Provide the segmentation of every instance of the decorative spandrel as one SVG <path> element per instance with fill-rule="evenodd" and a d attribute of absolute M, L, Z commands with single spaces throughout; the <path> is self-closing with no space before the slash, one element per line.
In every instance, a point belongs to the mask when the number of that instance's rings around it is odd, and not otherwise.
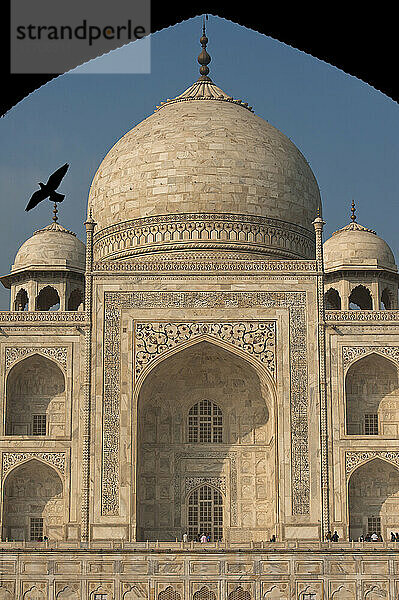
<path fill-rule="evenodd" d="M 164 353 L 183 343 L 205 336 L 229 343 L 250 355 L 266 367 L 274 378 L 276 373 L 275 354 L 276 325 L 274 321 L 243 321 L 222 323 L 212 322 L 181 322 L 155 323 L 135 322 L 134 338 L 135 342 L 135 372 L 136 376 L 140 375 L 153 361 Z"/>

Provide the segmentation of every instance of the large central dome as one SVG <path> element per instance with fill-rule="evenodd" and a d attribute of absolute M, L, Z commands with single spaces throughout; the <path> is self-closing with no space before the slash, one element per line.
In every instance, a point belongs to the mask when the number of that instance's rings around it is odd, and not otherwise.
<path fill-rule="evenodd" d="M 255 115 L 247 104 L 229 97 L 206 76 L 202 77 L 178 97 L 161 104 L 154 113 L 122 137 L 107 154 L 94 177 L 89 196 L 89 208 L 96 224 L 94 249 L 96 260 L 121 259 L 150 252 L 185 250 L 215 250 L 262 254 L 274 258 L 314 258 L 314 234 L 312 224 L 320 204 L 319 189 L 313 173 L 302 154 L 286 136 L 263 119 Z"/>

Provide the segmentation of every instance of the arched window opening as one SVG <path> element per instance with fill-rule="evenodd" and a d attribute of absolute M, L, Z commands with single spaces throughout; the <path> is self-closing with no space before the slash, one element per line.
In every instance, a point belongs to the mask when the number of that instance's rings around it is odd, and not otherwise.
<path fill-rule="evenodd" d="M 251 594 L 246 589 L 245 591 L 242 587 L 238 587 L 230 593 L 228 597 L 228 600 L 251 600 Z"/>
<path fill-rule="evenodd" d="M 158 594 L 158 600 L 181 600 L 181 595 L 176 591 L 175 591 L 173 587 L 169 586 L 167 588 Z"/>
<path fill-rule="evenodd" d="M 204 586 L 201 589 L 194 593 L 193 598 L 193 600 L 216 600 L 216 596 L 214 592 L 210 591 L 208 587 Z"/>
<path fill-rule="evenodd" d="M 399 433 L 399 396 L 398 371 L 396 366 L 389 360 L 377 354 L 372 354 L 355 362 L 349 369 L 345 380 L 346 402 L 346 431 L 348 435 L 388 435 L 396 437 Z"/>
<path fill-rule="evenodd" d="M 20 540 L 42 541 L 44 536 L 48 537 L 49 529 L 60 532 L 63 527 L 63 512 L 64 508 L 63 491 L 63 486 L 60 478 L 53 468 L 44 464 L 40 461 L 34 459 L 14 469 L 8 476 L 4 487 L 3 520 L 3 539 L 22 541 Z"/>
<path fill-rule="evenodd" d="M 11 435 L 54 436 L 65 435 L 65 378 L 60 368 L 52 361 L 36 354 L 16 364 L 10 371 L 7 378 L 6 389 L 6 426 L 5 435 Z"/>
<path fill-rule="evenodd" d="M 223 499 L 221 493 L 217 490 L 209 486 L 205 485 L 194 490 L 190 495 L 188 501 L 188 531 L 189 539 L 198 541 L 201 535 L 209 536 L 211 542 L 223 539 Z"/>
<path fill-rule="evenodd" d="M 70 311 L 76 311 L 80 308 L 83 303 L 83 293 L 80 289 L 76 289 L 74 290 L 73 290 L 69 297 L 68 302 L 67 310 Z"/>
<path fill-rule="evenodd" d="M 338 291 L 333 288 L 331 288 L 326 292 L 325 297 L 325 301 L 326 309 L 329 310 L 341 310 L 341 299 L 339 294 Z"/>
<path fill-rule="evenodd" d="M 357 540 L 360 536 L 375 533 L 382 536 L 383 540 L 389 540 L 390 531 L 396 531 L 399 517 L 399 470 L 394 466 L 381 459 L 374 459 L 355 470 L 350 479 L 348 490 L 349 518 L 349 535 L 351 540 Z"/>
<path fill-rule="evenodd" d="M 18 292 L 15 299 L 14 304 L 14 310 L 17 311 L 27 311 L 28 309 L 28 304 L 29 302 L 28 295 L 25 289 L 21 288 Z"/>
<path fill-rule="evenodd" d="M 36 302 L 36 310 L 41 311 L 54 311 L 59 310 L 60 304 L 60 299 L 58 293 L 54 288 L 50 286 L 46 286 L 40 291 L 37 297 Z"/>
<path fill-rule="evenodd" d="M 383 310 L 391 310 L 392 308 L 392 298 L 391 293 L 387 288 L 383 290 L 381 297 L 381 304 L 380 308 Z"/>
<path fill-rule="evenodd" d="M 372 297 L 369 289 L 364 286 L 360 285 L 353 289 L 350 295 L 349 300 L 349 310 L 372 310 Z"/>
<path fill-rule="evenodd" d="M 196 404 L 190 409 L 188 417 L 188 442 L 195 443 L 222 443 L 222 411 L 216 404 L 211 402 L 208 400 L 202 400 Z"/>

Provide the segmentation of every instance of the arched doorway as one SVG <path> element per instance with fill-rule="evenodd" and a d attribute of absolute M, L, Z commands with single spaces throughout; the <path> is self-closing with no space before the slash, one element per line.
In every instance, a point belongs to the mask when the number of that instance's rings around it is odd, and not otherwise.
<path fill-rule="evenodd" d="M 5 435 L 49 436 L 53 437 L 65 435 L 65 378 L 63 373 L 56 363 L 40 355 L 35 354 L 17 363 L 10 371 L 7 378 L 6 391 L 6 424 Z"/>
<path fill-rule="evenodd" d="M 3 539 L 41 541 L 45 535 L 50 538 L 55 536 L 62 537 L 64 521 L 64 509 L 63 484 L 57 472 L 51 467 L 35 459 L 33 459 L 13 469 L 6 478 L 3 495 Z"/>
<path fill-rule="evenodd" d="M 346 430 L 348 435 L 376 435 L 397 436 L 399 432 L 399 394 L 398 369 L 392 361 L 380 355 L 371 354 L 358 360 L 349 368 L 345 380 L 346 402 Z"/>
<path fill-rule="evenodd" d="M 360 285 L 354 288 L 351 293 L 349 299 L 349 310 L 372 310 L 372 296 L 370 291 L 366 286 Z"/>
<path fill-rule="evenodd" d="M 41 289 L 36 299 L 36 310 L 41 311 L 54 311 L 59 310 L 60 306 L 60 299 L 59 295 L 57 291 L 53 286 L 47 286 Z"/>
<path fill-rule="evenodd" d="M 333 288 L 330 288 L 325 294 L 325 306 L 327 310 L 341 310 L 341 299 L 339 294 L 337 290 Z"/>
<path fill-rule="evenodd" d="M 399 470 L 393 465 L 384 460 L 376 458 L 357 468 L 350 477 L 348 489 L 349 521 L 349 533 L 350 539 L 357 540 L 359 536 L 375 532 L 382 535 L 384 540 L 389 539 L 389 531 L 397 531 L 399 520 Z"/>
<path fill-rule="evenodd" d="M 138 400 L 137 469 L 137 540 L 174 540 L 190 528 L 192 535 L 203 525 L 198 512 L 200 504 L 212 513 L 211 531 L 200 532 L 212 534 L 215 539 L 268 539 L 274 530 L 276 519 L 275 442 L 272 392 L 265 380 L 246 359 L 207 341 L 202 341 L 177 352 L 154 367 L 143 382 Z"/>

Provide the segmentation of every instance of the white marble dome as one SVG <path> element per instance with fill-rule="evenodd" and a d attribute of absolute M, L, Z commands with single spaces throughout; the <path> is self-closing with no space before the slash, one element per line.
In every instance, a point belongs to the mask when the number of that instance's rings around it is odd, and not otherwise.
<path fill-rule="evenodd" d="M 329 272 L 341 270 L 352 270 L 356 269 L 375 270 L 377 269 L 397 272 L 397 268 L 394 256 L 388 244 L 373 231 L 355 222 L 353 222 L 334 233 L 330 238 L 326 240 L 323 247 L 325 272 Z"/>
<path fill-rule="evenodd" d="M 54 270 L 72 271 L 84 273 L 85 269 L 85 245 L 78 239 L 74 233 L 66 229 L 57 223 L 54 223 L 42 229 L 37 231 L 26 241 L 21 246 L 16 255 L 11 271 L 12 274 L 28 270 Z"/>
<path fill-rule="evenodd" d="M 93 179 L 89 196 L 89 210 L 96 224 L 94 250 L 96 259 L 120 258 L 151 251 L 185 249 L 217 249 L 261 252 L 278 257 L 314 258 L 314 234 L 312 223 L 320 206 L 320 194 L 314 175 L 303 155 L 285 135 L 254 113 L 246 104 L 231 98 L 209 80 L 198 81 L 178 97 L 161 104 L 154 113 L 123 136 L 106 155 Z"/>

